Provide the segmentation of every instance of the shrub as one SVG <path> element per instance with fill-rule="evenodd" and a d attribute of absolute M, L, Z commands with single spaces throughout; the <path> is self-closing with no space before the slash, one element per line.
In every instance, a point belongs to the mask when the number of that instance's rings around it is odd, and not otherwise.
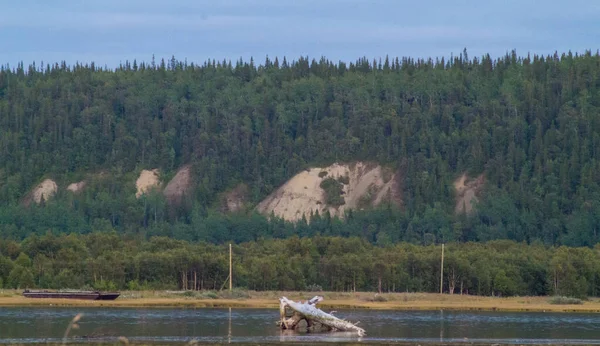
<path fill-rule="evenodd" d="M 328 172 L 326 171 L 322 171 L 320 172 L 319 172 L 318 176 L 320 177 L 318 178 L 322 178 L 326 176 L 327 176 Z"/>
<path fill-rule="evenodd" d="M 388 300 L 387 298 L 377 293 L 374 296 L 370 297 L 364 297 L 361 299 L 370 302 L 387 302 Z"/>
<path fill-rule="evenodd" d="M 127 283 L 127 289 L 131 291 L 140 291 L 151 290 L 151 287 L 149 286 L 147 281 L 145 281 L 141 283 L 137 280 L 132 280 Z"/>
<path fill-rule="evenodd" d="M 193 291 L 185 291 L 183 294 L 183 296 L 188 297 L 195 297 L 196 295 L 197 294 Z"/>
<path fill-rule="evenodd" d="M 7 287 L 18 288 L 16 289 L 23 288 L 30 288 L 34 287 L 34 279 L 33 275 L 29 269 L 16 264 L 9 275 L 7 282 L 8 283 Z"/>
<path fill-rule="evenodd" d="M 337 178 L 338 182 L 343 183 L 341 184 L 348 185 L 349 183 L 349 176 L 345 175 L 347 176 L 341 176 Z"/>
<path fill-rule="evenodd" d="M 139 290 L 140 286 L 138 280 L 130 280 L 127 284 L 127 289 L 131 291 L 134 291 Z"/>
<path fill-rule="evenodd" d="M 332 206 L 337 207 L 345 204 L 345 200 L 342 196 L 343 192 L 343 185 L 334 178 L 330 177 L 325 179 L 320 183 L 320 187 L 324 190 L 325 194 L 325 203 Z"/>
<path fill-rule="evenodd" d="M 322 291 L 322 286 L 316 284 L 306 285 L 306 290 L 310 291 L 311 292 L 318 292 Z"/>
<path fill-rule="evenodd" d="M 225 291 L 221 292 L 220 296 L 223 298 L 230 299 L 237 299 L 250 298 L 250 296 L 247 290 L 237 288 L 230 291 Z"/>
<path fill-rule="evenodd" d="M 550 304 L 561 305 L 566 305 L 575 304 L 580 305 L 578 304 L 583 304 L 583 301 L 580 299 L 571 297 L 559 296 L 555 296 L 551 298 L 550 297 L 549 302 Z"/>
<path fill-rule="evenodd" d="M 199 298 L 206 299 L 217 299 L 220 297 L 213 291 L 205 291 L 207 292 L 202 292 L 199 297 Z"/>
<path fill-rule="evenodd" d="M 105 291 L 114 291 L 117 289 L 116 285 L 113 281 L 109 280 L 105 280 L 101 279 L 102 280 L 98 281 L 93 285 L 96 290 Z"/>
<path fill-rule="evenodd" d="M 381 295 L 375 295 L 372 300 L 372 301 L 377 302 L 387 302 L 388 300 L 387 298 Z"/>

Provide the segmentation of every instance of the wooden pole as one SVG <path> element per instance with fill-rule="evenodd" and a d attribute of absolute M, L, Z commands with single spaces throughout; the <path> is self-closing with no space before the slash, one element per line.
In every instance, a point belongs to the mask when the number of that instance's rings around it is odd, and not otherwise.
<path fill-rule="evenodd" d="M 233 245 L 229 244 L 229 282 L 229 290 L 231 293 L 232 289 L 232 251 L 232 246 Z"/>
<path fill-rule="evenodd" d="M 444 244 L 442 244 L 441 264 L 440 277 L 440 294 L 444 293 L 443 292 L 443 275 L 444 257 Z"/>

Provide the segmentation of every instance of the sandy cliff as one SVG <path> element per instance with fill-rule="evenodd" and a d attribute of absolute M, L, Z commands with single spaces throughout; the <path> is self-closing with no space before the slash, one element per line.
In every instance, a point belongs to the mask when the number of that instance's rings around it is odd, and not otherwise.
<path fill-rule="evenodd" d="M 154 187 L 160 187 L 159 171 L 157 168 L 152 170 L 143 170 L 140 175 L 136 181 L 136 189 L 137 187 L 136 197 L 138 198 L 140 197 Z"/>
<path fill-rule="evenodd" d="M 454 186 L 456 193 L 456 199 L 455 212 L 458 214 L 462 213 L 471 214 L 473 210 L 474 203 L 478 202 L 478 196 L 484 184 L 484 176 L 480 175 L 475 179 L 469 179 L 465 173 L 454 181 Z"/>
<path fill-rule="evenodd" d="M 312 211 L 322 213 L 328 210 L 332 216 L 336 215 L 342 217 L 347 209 L 361 209 L 377 205 L 386 200 L 396 204 L 401 204 L 401 195 L 399 187 L 398 175 L 378 165 L 360 162 L 349 164 L 335 164 L 322 168 L 311 168 L 299 173 L 274 192 L 257 206 L 257 210 L 267 216 L 272 212 L 276 215 L 290 221 L 299 220 L 304 214 L 308 218 Z M 321 182 L 329 177 L 344 180 L 342 197 L 345 203 L 338 207 L 325 204 L 325 192 L 320 186 Z"/>

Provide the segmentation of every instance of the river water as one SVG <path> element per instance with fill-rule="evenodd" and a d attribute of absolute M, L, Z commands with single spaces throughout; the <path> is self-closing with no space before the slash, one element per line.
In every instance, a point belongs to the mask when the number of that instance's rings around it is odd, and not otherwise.
<path fill-rule="evenodd" d="M 275 323 L 278 318 L 278 309 L 193 309 L 153 308 L 137 309 L 115 308 L 57 308 L 24 307 L 20 308 L 0 308 L 0 343 L 30 343 L 61 342 L 67 326 L 76 314 L 83 313 L 78 328 L 70 333 L 69 340 L 83 342 L 116 341 L 121 335 L 134 342 L 179 343 L 192 341 L 220 343 L 321 342 L 338 342 L 391 343 L 395 342 L 422 343 L 440 343 L 565 344 L 600 344 L 600 314 L 550 313 L 461 312 L 451 311 L 399 311 L 341 310 L 335 313 L 339 317 L 352 321 L 361 321 L 360 326 L 367 330 L 367 336 L 361 338 L 351 333 L 331 333 L 281 332 Z"/>

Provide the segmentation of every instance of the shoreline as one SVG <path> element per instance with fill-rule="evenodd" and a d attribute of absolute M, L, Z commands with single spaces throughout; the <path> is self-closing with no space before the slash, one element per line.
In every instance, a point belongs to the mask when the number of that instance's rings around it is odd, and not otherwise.
<path fill-rule="evenodd" d="M 386 293 L 379 295 L 368 292 L 345 293 L 341 292 L 244 292 L 240 298 L 228 297 L 225 291 L 220 298 L 215 293 L 208 295 L 204 292 L 179 293 L 160 291 L 122 291 L 120 297 L 113 301 L 98 301 L 67 299 L 26 298 L 21 295 L 21 291 L 11 290 L 0 291 L 0 307 L 84 307 L 141 308 L 257 308 L 278 309 L 279 305 L 278 297 L 285 296 L 294 300 L 305 300 L 317 295 L 323 295 L 325 300 L 318 305 L 324 310 L 347 309 L 402 310 L 492 311 L 515 312 L 577 312 L 600 313 L 600 301 L 597 297 L 589 299 L 580 304 L 570 304 L 560 305 L 549 303 L 551 297 L 490 297 L 425 293 Z"/>

